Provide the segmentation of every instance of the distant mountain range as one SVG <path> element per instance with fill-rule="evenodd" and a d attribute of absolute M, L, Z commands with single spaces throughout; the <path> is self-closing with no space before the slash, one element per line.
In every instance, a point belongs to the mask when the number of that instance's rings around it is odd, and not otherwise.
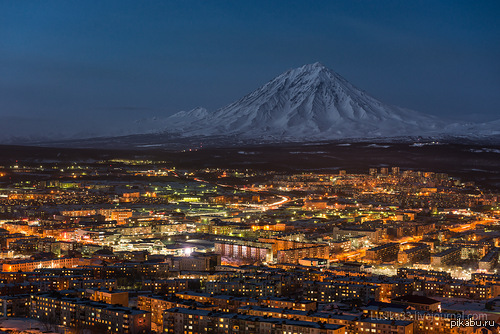
<path fill-rule="evenodd" d="M 133 135 L 147 134 L 155 136 L 155 143 L 161 135 L 168 141 L 193 138 L 227 138 L 237 138 L 242 141 L 263 142 L 302 142 L 324 140 L 341 140 L 352 139 L 418 137 L 435 138 L 465 137 L 474 138 L 500 137 L 500 120 L 487 123 L 468 123 L 449 121 L 414 111 L 386 104 L 380 101 L 354 86 L 338 74 L 319 63 L 315 63 L 289 70 L 237 101 L 215 111 L 208 111 L 201 107 L 188 111 L 182 111 L 169 117 L 138 120 L 115 133 L 108 133 L 108 136 L 130 136 L 127 140 L 133 142 Z M 147 146 L 143 136 L 141 145 Z"/>

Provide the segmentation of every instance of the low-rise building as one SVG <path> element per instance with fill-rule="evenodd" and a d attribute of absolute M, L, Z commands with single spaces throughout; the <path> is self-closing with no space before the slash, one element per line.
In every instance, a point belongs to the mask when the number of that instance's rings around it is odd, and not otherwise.
<path fill-rule="evenodd" d="M 19 317 L 23 318 L 28 316 L 29 314 L 30 298 L 30 294 L 17 294 L 19 295 L 3 296 L 0 297 L 0 317 Z"/>
<path fill-rule="evenodd" d="M 36 269 L 45 268 L 72 268 L 80 266 L 88 265 L 91 261 L 89 259 L 64 257 L 62 258 L 50 259 L 46 259 L 37 261 L 29 260 L 7 262 L 2 264 L 2 272 L 15 272 L 19 271 L 26 272 L 31 272 Z"/>
<path fill-rule="evenodd" d="M 366 259 L 370 261 L 379 262 L 388 262 L 397 260 L 400 246 L 398 243 L 389 243 L 366 250 Z"/>
<path fill-rule="evenodd" d="M 398 262 L 405 264 L 409 263 L 412 264 L 421 261 L 425 260 L 429 261 L 430 251 L 430 247 L 426 244 L 420 243 L 415 244 L 410 244 L 408 248 L 399 251 L 398 256 Z"/>
<path fill-rule="evenodd" d="M 118 305 L 128 307 L 129 303 L 129 293 L 126 291 L 122 291 L 110 289 L 86 289 L 86 295 L 88 295 L 90 300 L 102 302 L 109 304 Z"/>
<path fill-rule="evenodd" d="M 431 266 L 441 266 L 450 265 L 459 261 L 460 261 L 461 257 L 461 252 L 460 248 L 450 248 L 435 254 L 431 255 Z"/>

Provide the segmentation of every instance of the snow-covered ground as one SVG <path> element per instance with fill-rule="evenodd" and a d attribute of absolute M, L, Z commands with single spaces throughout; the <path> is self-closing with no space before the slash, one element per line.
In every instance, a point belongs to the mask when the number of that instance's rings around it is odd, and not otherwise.
<path fill-rule="evenodd" d="M 8 332 L 25 333 L 45 333 L 49 334 L 56 333 L 63 333 L 63 331 L 54 331 L 54 328 L 49 328 L 45 325 L 40 322 L 30 318 L 2 318 L 0 321 L 0 331 Z"/>

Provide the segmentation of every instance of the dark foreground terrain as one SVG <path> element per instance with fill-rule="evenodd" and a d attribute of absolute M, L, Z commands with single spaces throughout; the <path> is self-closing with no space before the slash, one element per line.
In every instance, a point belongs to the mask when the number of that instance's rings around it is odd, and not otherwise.
<path fill-rule="evenodd" d="M 272 170 L 293 172 L 308 171 L 335 171 L 342 169 L 352 172 L 366 173 L 371 167 L 398 166 L 403 170 L 407 169 L 444 172 L 464 180 L 474 181 L 485 188 L 500 189 L 500 146 L 469 143 L 406 143 L 360 142 L 352 143 L 332 142 L 330 143 L 294 144 L 245 146 L 241 147 L 189 149 L 181 151 L 167 148 L 119 149 L 83 149 L 19 146 L 0 146 L 0 164 L 7 165 L 17 161 L 25 163 L 62 162 L 87 162 L 115 159 L 135 159 L 161 161 L 166 165 L 187 169 L 209 167 L 232 168 L 245 168 L 261 170 Z"/>

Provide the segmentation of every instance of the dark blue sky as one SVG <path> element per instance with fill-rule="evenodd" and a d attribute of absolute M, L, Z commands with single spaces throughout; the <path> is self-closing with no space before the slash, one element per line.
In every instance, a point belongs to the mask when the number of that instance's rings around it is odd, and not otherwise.
<path fill-rule="evenodd" d="M 287 69 L 318 61 L 339 73 L 355 85 L 385 102 L 431 114 L 462 120 L 486 121 L 500 118 L 500 1 L 355 1 L 125 1 L 34 1 L 2 0 L 0 4 L 0 116 L 5 120 L 31 118 L 60 120 L 56 124 L 74 124 L 76 129 L 107 121 L 163 116 L 198 106 L 214 109 L 223 106 L 248 93 Z"/>

